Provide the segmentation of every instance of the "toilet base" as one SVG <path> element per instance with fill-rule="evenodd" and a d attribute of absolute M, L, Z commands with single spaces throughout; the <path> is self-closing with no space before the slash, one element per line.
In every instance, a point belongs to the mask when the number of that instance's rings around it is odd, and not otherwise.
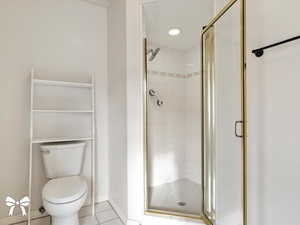
<path fill-rule="evenodd" d="M 79 225 L 79 223 L 78 214 L 75 214 L 70 216 L 64 217 L 57 217 L 53 216 L 51 217 L 52 221 L 52 225 Z"/>

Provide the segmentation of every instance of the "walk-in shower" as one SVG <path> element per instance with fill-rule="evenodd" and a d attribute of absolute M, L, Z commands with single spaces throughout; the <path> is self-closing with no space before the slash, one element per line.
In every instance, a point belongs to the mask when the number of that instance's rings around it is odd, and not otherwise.
<path fill-rule="evenodd" d="M 245 150 L 246 146 L 245 137 L 246 126 L 243 122 L 245 118 L 244 69 L 245 54 L 244 39 L 244 0 L 231 0 L 214 19 L 214 2 L 210 0 L 201 1 L 197 0 L 158 0 L 144 2 L 145 46 L 145 88 L 144 92 L 145 102 L 145 209 L 146 214 L 171 215 L 200 220 L 208 224 L 220 224 L 225 225 L 240 224 L 246 225 L 245 164 Z M 179 27 L 181 32 L 176 36 L 172 36 L 167 33 L 173 27 Z"/>
<path fill-rule="evenodd" d="M 188 0 L 189 4 L 181 0 L 158 0 L 144 4 L 145 29 L 147 38 L 147 46 L 145 53 L 147 72 L 146 82 L 147 120 L 146 128 L 147 138 L 147 184 L 146 191 L 147 199 L 146 208 L 156 212 L 163 212 L 197 218 L 201 216 L 203 209 L 201 133 L 201 77 L 200 40 L 199 36 L 200 28 L 206 24 L 213 15 L 213 1 L 209 0 L 202 1 L 196 0 Z M 179 27 L 182 32 L 176 36 L 169 35 L 169 30 L 173 27 Z M 179 11 L 169 10 L 173 7 L 182 9 Z M 199 13 L 199 8 L 206 8 L 203 12 Z"/>

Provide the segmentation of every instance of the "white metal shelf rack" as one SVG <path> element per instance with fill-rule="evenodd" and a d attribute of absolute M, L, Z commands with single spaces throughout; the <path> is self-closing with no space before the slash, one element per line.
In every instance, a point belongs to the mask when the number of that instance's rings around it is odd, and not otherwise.
<path fill-rule="evenodd" d="M 47 80 L 35 79 L 35 74 L 32 68 L 31 75 L 31 86 L 30 109 L 31 109 L 30 116 L 30 135 L 29 170 L 29 195 L 30 201 L 32 198 L 32 179 L 33 149 L 33 145 L 36 144 L 57 142 L 74 141 L 91 141 L 91 202 L 92 216 L 95 216 L 95 159 L 96 137 L 96 126 L 95 103 L 95 80 L 93 75 L 90 83 L 74 82 L 59 81 Z M 47 138 L 37 138 L 33 137 L 34 123 L 34 118 L 36 113 L 60 113 L 68 113 L 72 114 L 85 113 L 91 116 L 91 135 L 87 137 L 59 137 L 55 138 L 51 137 Z M 64 87 L 83 88 L 87 88 L 91 89 L 91 110 L 78 110 L 74 109 L 70 110 L 44 109 L 38 109 L 34 107 L 35 87 L 36 85 L 57 86 Z M 32 224 L 31 223 L 31 203 L 28 208 L 28 225 Z"/>

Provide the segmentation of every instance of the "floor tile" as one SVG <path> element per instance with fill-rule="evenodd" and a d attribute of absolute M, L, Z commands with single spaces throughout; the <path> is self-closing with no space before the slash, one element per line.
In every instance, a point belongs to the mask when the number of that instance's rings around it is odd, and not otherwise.
<path fill-rule="evenodd" d="M 109 202 L 107 201 L 99 203 L 98 202 L 95 206 L 95 210 L 96 214 L 98 212 L 109 210 L 112 210 L 112 208 Z M 79 218 L 84 217 L 91 215 L 91 206 L 85 206 L 80 210 L 79 214 Z"/>
<path fill-rule="evenodd" d="M 112 208 L 109 202 L 108 201 L 104 201 L 106 202 L 97 203 L 95 207 L 95 211 L 98 212 L 109 210 L 112 210 Z"/>
<path fill-rule="evenodd" d="M 115 210 L 106 210 L 108 211 L 104 211 L 96 213 L 97 220 L 101 223 L 101 224 L 105 222 L 119 217 L 118 216 L 114 211 Z"/>
<path fill-rule="evenodd" d="M 114 219 L 109 221 L 108 221 L 100 225 L 123 225 L 122 221 L 119 219 Z"/>
<path fill-rule="evenodd" d="M 95 217 L 91 216 L 85 216 L 87 217 L 83 217 L 79 219 L 79 224 L 82 225 L 98 225 L 98 222 Z"/>
<path fill-rule="evenodd" d="M 50 225 L 51 223 L 50 216 L 47 216 L 47 217 L 36 219 L 31 220 L 31 225 Z"/>
<path fill-rule="evenodd" d="M 98 225 L 102 224 L 109 225 L 123 225 L 117 214 L 115 212 L 108 201 L 104 201 L 106 202 L 97 203 L 95 207 L 96 215 L 96 217 L 86 216 L 91 214 L 91 207 L 83 207 L 80 211 L 80 217 L 79 222 L 80 220 L 80 225 Z M 49 216 L 41 218 L 32 220 L 31 221 L 31 225 L 50 225 L 51 221 Z M 27 223 L 28 222 L 24 222 L 17 224 L 18 225 L 26 225 Z"/>
<path fill-rule="evenodd" d="M 17 223 L 14 225 L 27 225 L 27 222 L 19 222 L 21 223 Z"/>

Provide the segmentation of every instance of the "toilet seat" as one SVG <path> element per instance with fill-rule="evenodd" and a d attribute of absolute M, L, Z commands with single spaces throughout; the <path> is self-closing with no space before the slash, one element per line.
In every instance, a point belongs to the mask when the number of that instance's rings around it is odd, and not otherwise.
<path fill-rule="evenodd" d="M 42 193 L 42 197 L 44 200 L 54 204 L 63 204 L 75 201 L 79 199 L 88 192 L 88 188 L 87 184 L 83 177 L 77 176 L 69 176 L 71 177 L 58 178 L 50 180 L 44 187 Z"/>

